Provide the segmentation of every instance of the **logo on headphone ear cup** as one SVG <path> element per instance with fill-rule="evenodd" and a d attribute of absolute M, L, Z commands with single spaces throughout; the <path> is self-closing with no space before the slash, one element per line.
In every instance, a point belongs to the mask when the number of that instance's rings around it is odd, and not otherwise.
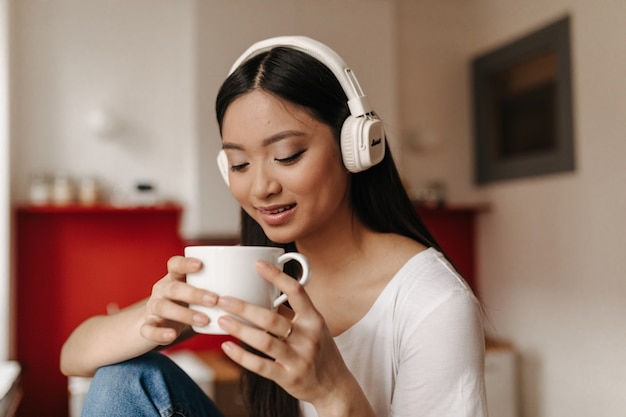
<path fill-rule="evenodd" d="M 217 158 L 217 162 L 218 168 L 223 179 L 227 186 L 229 186 L 229 166 L 227 156 L 224 150 L 219 150 Z"/>
<path fill-rule="evenodd" d="M 381 120 L 367 116 L 358 117 L 350 116 L 343 123 L 340 140 L 342 157 L 344 165 L 349 172 L 356 173 L 366 170 L 382 161 L 385 153 L 385 145 L 383 124 Z"/>

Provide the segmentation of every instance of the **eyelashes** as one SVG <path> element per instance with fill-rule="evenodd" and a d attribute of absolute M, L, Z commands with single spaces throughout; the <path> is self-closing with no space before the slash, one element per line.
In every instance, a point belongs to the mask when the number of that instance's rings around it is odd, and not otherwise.
<path fill-rule="evenodd" d="M 275 162 L 276 161 L 282 164 L 291 164 L 297 162 L 302 156 L 306 151 L 306 149 L 299 151 L 292 155 L 286 158 L 275 158 Z"/>
<path fill-rule="evenodd" d="M 241 164 L 233 165 L 229 168 L 232 172 L 236 172 L 244 170 L 249 164 L 250 163 L 245 163 Z"/>
<path fill-rule="evenodd" d="M 274 158 L 274 160 L 280 164 L 285 165 L 290 165 L 295 163 L 299 161 L 306 151 L 306 149 L 303 149 L 285 158 Z M 231 165 L 230 170 L 233 172 L 239 172 L 244 170 L 250 165 L 249 161 L 244 163 Z"/>

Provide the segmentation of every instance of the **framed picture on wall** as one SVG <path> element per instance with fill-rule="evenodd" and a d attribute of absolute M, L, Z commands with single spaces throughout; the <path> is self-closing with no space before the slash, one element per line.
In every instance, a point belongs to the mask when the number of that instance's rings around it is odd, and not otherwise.
<path fill-rule="evenodd" d="M 574 170 L 574 157 L 570 46 L 570 18 L 566 17 L 512 42 L 475 58 L 472 62 L 475 163 L 475 180 L 479 184 L 520 177 L 540 175 Z"/>

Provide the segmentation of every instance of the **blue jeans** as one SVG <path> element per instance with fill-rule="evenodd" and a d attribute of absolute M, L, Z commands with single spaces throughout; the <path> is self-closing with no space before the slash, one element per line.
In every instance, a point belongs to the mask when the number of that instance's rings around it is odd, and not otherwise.
<path fill-rule="evenodd" d="M 168 358 L 160 353 L 151 352 L 128 361 L 100 368 L 94 376 L 84 403 L 82 417 L 149 417 L 166 417 L 173 416 L 196 417 L 224 417 L 211 400 L 187 374 Z"/>

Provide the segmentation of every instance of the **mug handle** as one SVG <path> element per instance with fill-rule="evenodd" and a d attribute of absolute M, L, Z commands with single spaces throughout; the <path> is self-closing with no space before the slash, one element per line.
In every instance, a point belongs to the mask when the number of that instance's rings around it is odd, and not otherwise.
<path fill-rule="evenodd" d="M 300 264 L 302 268 L 302 274 L 298 281 L 303 286 L 307 285 L 311 278 L 311 274 L 310 267 L 308 260 L 305 256 L 299 253 L 295 252 L 288 252 L 283 254 L 278 258 L 277 263 L 279 267 L 282 267 L 287 261 L 294 260 Z M 287 294 L 281 294 L 273 303 L 273 308 L 276 308 L 287 301 Z"/>

